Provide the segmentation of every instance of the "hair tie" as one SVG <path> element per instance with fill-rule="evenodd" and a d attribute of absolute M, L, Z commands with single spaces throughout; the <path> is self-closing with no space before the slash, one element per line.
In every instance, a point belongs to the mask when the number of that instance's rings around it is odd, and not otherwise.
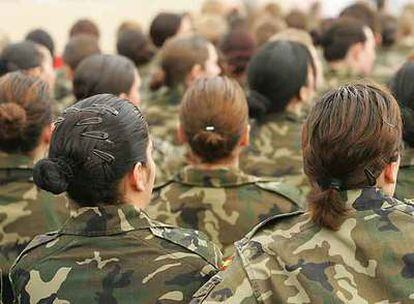
<path fill-rule="evenodd" d="M 208 132 L 214 132 L 215 131 L 215 127 L 211 125 L 209 125 L 205 127 L 204 130 Z"/>
<path fill-rule="evenodd" d="M 318 180 L 317 182 L 319 186 L 322 190 L 334 189 L 338 191 L 339 192 L 345 190 L 344 185 L 344 184 L 340 179 L 332 178 L 330 179 L 322 180 Z"/>
<path fill-rule="evenodd" d="M 74 177 L 75 173 L 75 166 L 74 162 L 66 158 L 60 157 L 58 158 L 51 158 L 50 161 L 55 162 L 64 176 L 65 176 L 68 181 L 69 181 Z"/>

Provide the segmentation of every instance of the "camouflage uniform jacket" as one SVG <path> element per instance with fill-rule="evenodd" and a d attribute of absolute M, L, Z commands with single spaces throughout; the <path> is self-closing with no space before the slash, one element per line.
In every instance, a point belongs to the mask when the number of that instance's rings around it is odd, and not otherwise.
<path fill-rule="evenodd" d="M 55 196 L 43 191 L 39 191 L 32 181 L 32 163 L 31 159 L 25 156 L 0 153 L 0 266 L 3 275 L 7 274 L 13 262 L 35 235 L 56 229 L 69 217 L 66 198 L 62 196 Z"/>
<path fill-rule="evenodd" d="M 291 113 L 286 112 L 282 113 L 269 115 L 263 122 L 257 123 L 253 120 L 251 134 L 251 144 L 243 153 L 240 159 L 240 167 L 245 172 L 257 176 L 284 177 L 289 176 L 285 181 L 294 186 L 299 187 L 306 193 L 308 188 L 307 179 L 303 172 L 303 164 L 301 146 L 301 136 L 304 117 Z"/>
<path fill-rule="evenodd" d="M 143 212 L 132 205 L 123 204 L 101 207 L 79 208 L 58 232 L 36 237 L 21 254 L 13 267 L 10 275 L 14 292 L 20 303 L 166 303 L 188 303 L 193 293 L 216 272 L 221 262 L 221 252 L 198 231 L 175 228 L 153 221 Z"/>
<path fill-rule="evenodd" d="M 372 75 L 372 77 L 374 80 L 382 85 L 387 85 L 389 81 L 392 77 L 397 71 L 405 62 L 409 54 L 412 50 L 412 48 L 407 48 L 397 45 L 387 48 L 382 47 L 377 50 L 377 57 Z"/>
<path fill-rule="evenodd" d="M 237 243 L 237 255 L 231 266 L 225 272 L 217 274 L 195 294 L 193 303 L 241 303 L 245 304 L 258 303 L 414 303 L 414 207 L 383 195 L 379 189 L 369 187 L 364 189 L 345 192 L 350 212 L 338 231 L 334 231 L 322 228 L 311 221 L 309 214 L 297 212 L 292 214 L 275 216 L 255 227 L 244 239 Z"/>
<path fill-rule="evenodd" d="M 188 165 L 173 180 L 155 190 L 152 203 L 147 208 L 149 215 L 159 220 L 177 226 L 199 230 L 207 234 L 212 241 L 219 246 L 226 258 L 234 253 L 233 243 L 241 238 L 259 222 L 275 214 L 288 213 L 300 209 L 300 197 L 297 189 L 287 186 L 277 179 L 266 179 L 244 174 L 240 170 L 224 168 L 209 170 L 202 170 Z"/>
<path fill-rule="evenodd" d="M 73 94 L 73 87 L 71 79 L 68 78 L 68 72 L 65 67 L 56 72 L 56 80 L 54 94 L 55 92 L 55 103 L 53 106 L 54 114 L 59 115 L 63 110 L 72 105 L 76 102 L 76 98 Z"/>
<path fill-rule="evenodd" d="M 401 160 L 399 172 L 397 182 L 396 192 L 395 196 L 401 200 L 407 199 L 414 200 L 414 148 L 406 148 L 403 153 L 402 159 Z"/>
<path fill-rule="evenodd" d="M 356 73 L 346 69 L 342 70 L 334 70 L 328 67 L 328 68 L 324 70 L 326 71 L 324 76 L 325 80 L 324 84 L 319 90 L 318 95 L 322 95 L 326 93 L 326 92 L 330 90 L 349 83 L 364 79 L 365 77 Z"/>

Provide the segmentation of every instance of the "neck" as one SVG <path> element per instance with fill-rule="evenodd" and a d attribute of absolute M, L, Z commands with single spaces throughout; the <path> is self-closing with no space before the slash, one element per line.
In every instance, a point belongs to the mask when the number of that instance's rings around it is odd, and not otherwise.
<path fill-rule="evenodd" d="M 195 167 L 202 170 L 213 170 L 227 168 L 239 168 L 239 157 L 238 155 L 234 155 L 225 159 L 219 160 L 213 163 L 209 163 L 203 162 L 202 161 L 199 157 L 195 156 L 192 159 L 189 163 Z"/>
<path fill-rule="evenodd" d="M 354 68 L 352 63 L 345 59 L 336 61 L 332 62 L 329 62 L 329 65 L 330 69 L 336 72 L 343 71 L 355 71 L 356 69 Z"/>
<path fill-rule="evenodd" d="M 123 199 L 124 203 L 127 204 L 133 205 L 136 207 L 137 207 L 142 210 L 146 208 L 148 206 L 149 202 L 148 196 L 144 193 L 136 194 L 136 193 L 132 195 L 128 194 L 126 194 Z"/>
<path fill-rule="evenodd" d="M 40 144 L 33 150 L 26 155 L 31 158 L 33 161 L 35 163 L 45 157 L 47 153 L 48 147 L 47 145 Z"/>
<path fill-rule="evenodd" d="M 294 114 L 299 115 L 302 113 L 303 103 L 299 98 L 295 97 L 290 101 L 286 107 L 286 111 Z"/>

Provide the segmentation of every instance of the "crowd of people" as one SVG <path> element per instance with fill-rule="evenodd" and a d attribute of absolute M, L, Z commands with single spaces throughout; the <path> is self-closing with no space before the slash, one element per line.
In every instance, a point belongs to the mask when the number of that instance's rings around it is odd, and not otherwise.
<path fill-rule="evenodd" d="M 297 9 L 286 12 L 273 3 L 253 8 L 233 1 L 205 0 L 200 12 L 160 12 L 152 21 L 147 32 L 135 19 L 122 22 L 116 34 L 116 55 L 101 51 L 99 27 L 90 19 L 81 19 L 72 26 L 63 53 L 57 55 L 52 37 L 44 29 L 33 29 L 22 42 L 0 38 L 0 257 L 2 303 L 244 303 L 414 303 L 414 5 L 407 5 L 400 16 L 390 15 L 379 0 L 376 6 L 360 1 L 345 8 L 336 18 L 322 19 L 318 2 L 305 12 Z"/>

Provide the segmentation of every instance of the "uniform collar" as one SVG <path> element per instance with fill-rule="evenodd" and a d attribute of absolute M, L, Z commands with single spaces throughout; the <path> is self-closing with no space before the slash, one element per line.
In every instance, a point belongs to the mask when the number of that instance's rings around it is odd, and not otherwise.
<path fill-rule="evenodd" d="M 175 181 L 180 183 L 193 186 L 218 188 L 223 187 L 236 186 L 253 183 L 258 181 L 258 177 L 251 176 L 243 173 L 240 169 L 236 168 L 222 168 L 210 170 L 204 170 L 197 168 L 193 166 L 187 166 L 176 175 Z"/>
<path fill-rule="evenodd" d="M 170 88 L 168 87 L 163 87 L 156 93 L 156 97 L 151 101 L 150 102 L 151 104 L 164 105 L 176 105 L 180 104 L 180 103 L 185 91 L 185 86 L 182 84 L 178 85 L 176 85 Z"/>
<path fill-rule="evenodd" d="M 29 157 L 25 155 L 19 154 L 10 154 L 2 152 L 0 152 L 0 168 L 32 168 L 33 166 L 33 160 Z"/>
<path fill-rule="evenodd" d="M 140 209 L 130 204 L 121 204 L 119 205 L 111 205 L 96 207 L 82 207 L 73 212 L 68 220 L 61 229 L 59 233 L 66 234 L 92 236 L 114 235 L 136 230 L 149 229 L 158 225 L 163 226 L 157 222 L 153 221 Z"/>
<path fill-rule="evenodd" d="M 396 205 L 399 203 L 395 198 L 385 195 L 382 190 L 376 187 L 367 187 L 356 190 L 349 190 L 341 194 L 346 195 L 347 199 L 347 206 L 358 211 L 375 210 L 386 208 Z"/>

